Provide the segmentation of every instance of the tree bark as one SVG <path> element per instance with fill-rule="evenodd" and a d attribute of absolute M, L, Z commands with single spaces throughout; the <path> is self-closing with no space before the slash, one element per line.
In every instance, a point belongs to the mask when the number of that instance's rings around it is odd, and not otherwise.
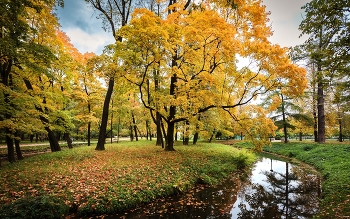
<path fill-rule="evenodd" d="M 61 148 L 58 142 L 58 141 L 55 136 L 53 131 L 48 127 L 45 127 L 46 132 L 47 131 L 50 144 L 50 147 L 52 152 L 61 151 Z"/>
<path fill-rule="evenodd" d="M 167 136 L 164 126 L 164 124 L 161 119 L 161 126 L 162 132 L 162 136 L 164 136 L 164 139 L 162 138 L 161 140 L 162 144 L 162 148 L 165 148 L 166 143 L 167 145 Z M 164 144 L 164 140 L 165 138 L 165 146 Z"/>
<path fill-rule="evenodd" d="M 138 141 L 138 138 L 137 129 L 135 117 L 132 111 L 132 116 L 133 128 L 135 136 L 135 140 Z"/>
<path fill-rule="evenodd" d="M 163 137 L 161 127 L 161 117 L 159 112 L 156 112 L 156 126 L 157 138 L 156 145 L 158 146 L 162 146 L 163 144 Z"/>
<path fill-rule="evenodd" d="M 165 151 L 175 151 L 174 146 L 174 132 L 175 128 L 173 127 L 175 127 L 174 122 L 173 123 L 172 121 L 167 123 L 168 126 L 167 131 L 167 139 L 165 149 Z"/>
<path fill-rule="evenodd" d="M 198 140 L 199 134 L 198 131 L 199 133 L 199 127 L 200 129 L 199 124 L 197 124 L 196 127 L 196 131 L 194 135 L 193 141 L 193 145 L 197 145 L 196 144 Z M 200 114 L 198 117 L 198 122 L 200 122 L 201 118 Z"/>
<path fill-rule="evenodd" d="M 176 123 L 175 128 L 175 134 L 174 139 L 175 137 L 175 142 L 179 141 L 178 140 L 178 134 L 177 136 L 178 130 L 178 126 Z"/>
<path fill-rule="evenodd" d="M 91 122 L 88 122 L 88 128 L 87 132 L 88 146 L 92 145 L 91 144 Z"/>
<path fill-rule="evenodd" d="M 107 127 L 108 118 L 109 106 L 113 91 L 114 83 L 114 79 L 112 78 L 110 78 L 108 87 L 104 103 L 103 108 L 102 119 L 100 127 L 98 141 L 95 150 L 105 150 L 106 131 Z"/>
<path fill-rule="evenodd" d="M 18 134 L 17 132 L 14 140 L 15 142 L 15 148 L 18 161 L 19 160 L 25 159 L 24 158 L 21 151 L 20 146 L 20 139 L 21 139 Z"/>
<path fill-rule="evenodd" d="M 196 144 L 198 140 L 198 137 L 199 135 L 197 131 L 194 135 L 193 141 L 193 145 L 197 145 Z"/>
<path fill-rule="evenodd" d="M 167 119 L 167 123 L 168 127 L 166 139 L 167 139 L 165 149 L 165 151 L 175 151 L 174 146 L 174 136 L 175 124 L 173 120 L 175 119 L 176 111 L 176 106 L 172 105 L 171 105 L 169 110 L 169 114 Z M 175 93 L 177 80 L 177 76 L 174 72 L 170 80 L 170 90 L 169 94 L 175 98 Z M 172 58 L 172 67 L 176 67 L 177 65 L 177 52 L 175 49 L 175 54 Z"/>
<path fill-rule="evenodd" d="M 113 141 L 113 98 L 112 101 L 112 110 L 111 115 L 110 126 L 110 131 L 111 129 L 110 133 L 111 131 L 110 138 L 110 142 L 112 145 Z"/>
<path fill-rule="evenodd" d="M 325 143 L 325 118 L 324 99 L 324 85 L 320 76 L 318 80 L 317 95 L 317 101 L 318 127 L 318 143 Z M 322 74 L 321 72 L 321 68 L 319 65 L 318 70 L 318 74 Z"/>
<path fill-rule="evenodd" d="M 15 162 L 14 148 L 13 139 L 9 136 L 12 134 L 8 128 L 6 128 L 6 140 L 8 152 L 8 161 L 11 163 Z"/>
<path fill-rule="evenodd" d="M 285 96 L 281 95 L 282 101 L 282 113 L 283 123 L 284 139 L 284 143 L 288 143 L 287 127 L 286 120 L 285 112 L 284 97 Z"/>
<path fill-rule="evenodd" d="M 339 142 L 343 142 L 343 138 L 342 127 L 342 121 L 343 120 L 339 119 Z"/>
<path fill-rule="evenodd" d="M 64 133 L 64 137 L 67 143 L 69 149 L 72 149 L 73 148 L 72 144 L 72 140 L 69 135 L 69 133 Z"/>
<path fill-rule="evenodd" d="M 146 139 L 152 141 L 152 139 L 150 127 L 148 120 L 146 120 Z"/>
<path fill-rule="evenodd" d="M 318 130 L 317 125 L 317 115 L 316 110 L 315 108 L 314 115 L 314 128 L 313 126 L 314 132 L 314 141 L 317 142 L 318 142 L 318 133 L 317 128 Z"/>
<path fill-rule="evenodd" d="M 314 124 L 313 128 L 314 132 L 314 142 L 318 142 L 318 129 L 317 112 L 317 102 L 316 91 L 316 87 L 315 83 L 312 84 L 313 88 L 313 112 Z M 315 67 L 311 68 L 314 69 L 314 68 Z M 315 80 L 317 80 L 316 78 Z"/>
<path fill-rule="evenodd" d="M 189 145 L 189 136 L 186 134 L 188 130 L 189 121 L 187 120 L 186 119 L 185 125 L 185 129 L 184 138 L 183 145 Z"/>

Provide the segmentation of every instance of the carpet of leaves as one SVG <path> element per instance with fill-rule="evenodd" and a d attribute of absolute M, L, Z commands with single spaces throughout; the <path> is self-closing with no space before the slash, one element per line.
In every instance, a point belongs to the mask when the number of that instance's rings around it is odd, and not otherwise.
<path fill-rule="evenodd" d="M 207 183 L 215 183 L 222 179 L 236 169 L 235 162 L 238 156 L 241 160 L 243 152 L 228 146 L 207 144 L 196 146 L 177 146 L 175 152 L 166 152 L 159 147 L 154 146 L 154 142 L 141 141 L 141 142 L 130 142 L 119 144 L 107 145 L 105 151 L 95 151 L 93 147 L 82 147 L 64 151 L 40 155 L 28 158 L 22 161 L 7 165 L 0 168 L 1 177 L 0 182 L 0 206 L 26 197 L 53 196 L 65 201 L 71 212 L 81 215 L 104 214 L 119 212 L 163 196 L 187 190 L 199 181 Z M 255 159 L 246 153 L 244 156 L 251 164 Z"/>

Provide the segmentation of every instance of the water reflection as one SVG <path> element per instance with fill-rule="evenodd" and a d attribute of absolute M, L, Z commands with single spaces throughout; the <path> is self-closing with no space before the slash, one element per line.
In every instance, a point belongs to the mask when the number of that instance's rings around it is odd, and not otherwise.
<path fill-rule="evenodd" d="M 204 218 L 211 219 L 213 218 L 226 219 L 277 218 L 309 218 L 317 212 L 318 208 L 318 198 L 320 194 L 320 180 L 317 175 L 303 168 L 281 161 L 275 160 L 268 158 L 261 158 L 248 175 L 243 173 L 232 177 L 215 187 L 208 187 L 201 185 L 194 189 L 183 195 L 161 199 L 149 204 L 127 212 L 104 218 Z"/>
<path fill-rule="evenodd" d="M 263 158 L 256 166 L 252 173 L 251 179 L 246 188 L 240 191 L 240 200 L 238 205 L 239 211 L 234 218 L 244 219 L 249 218 L 310 218 L 318 211 L 318 198 L 320 195 L 320 178 L 315 174 L 309 171 L 305 171 L 300 167 L 283 162 L 265 158 Z M 271 165 L 270 170 L 267 170 L 266 166 L 267 162 Z"/>

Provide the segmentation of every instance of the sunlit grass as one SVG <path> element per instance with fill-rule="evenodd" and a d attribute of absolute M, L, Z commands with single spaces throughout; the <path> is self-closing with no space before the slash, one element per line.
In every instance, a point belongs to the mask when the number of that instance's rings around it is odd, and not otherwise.
<path fill-rule="evenodd" d="M 350 170 L 349 172 L 350 164 L 350 142 L 346 142 L 340 144 L 336 142 L 324 144 L 319 144 L 311 142 L 292 142 L 287 144 L 281 143 L 273 143 L 272 147 L 266 146 L 262 149 L 265 151 L 280 154 L 288 157 L 297 159 L 313 166 L 322 174 L 323 178 L 321 209 L 316 218 L 350 218 Z M 236 143 L 236 146 L 250 148 L 251 144 L 247 142 Z"/>
<path fill-rule="evenodd" d="M 155 146 L 154 142 L 141 141 L 137 142 L 125 142 L 117 144 L 106 145 L 106 151 L 95 151 L 93 146 L 84 146 L 68 150 L 34 156 L 12 164 L 7 164 L 0 168 L 1 177 L 0 182 L 0 205 L 13 203 L 26 197 L 39 197 L 48 196 L 57 198 L 70 208 L 71 212 L 77 212 L 85 215 L 111 213 L 118 212 L 162 196 L 186 191 L 199 182 L 204 183 L 215 184 L 239 168 L 252 164 L 255 159 L 254 155 L 225 145 L 200 143 L 196 146 L 187 146 L 175 145 L 176 152 L 166 152 L 160 147 Z"/>

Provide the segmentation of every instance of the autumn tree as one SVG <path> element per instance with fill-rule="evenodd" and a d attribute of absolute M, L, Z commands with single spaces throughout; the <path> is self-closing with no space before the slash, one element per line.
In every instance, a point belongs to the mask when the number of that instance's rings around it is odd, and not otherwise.
<path fill-rule="evenodd" d="M 77 104 L 76 108 L 79 109 L 75 117 L 80 123 L 79 128 L 82 132 L 87 133 L 88 146 L 92 145 L 91 144 L 91 131 L 94 125 L 97 129 L 97 125 L 101 119 L 97 118 L 100 117 L 99 110 L 100 106 L 103 101 L 103 97 L 102 95 L 105 91 L 100 80 L 101 72 L 95 71 L 95 64 L 98 63 L 98 58 L 94 53 L 89 53 L 81 54 L 78 52 L 75 58 L 75 62 L 76 64 L 75 69 L 76 75 L 74 79 L 74 85 L 73 95 Z"/>
<path fill-rule="evenodd" d="M 348 67 L 349 54 L 348 49 L 350 44 L 348 40 L 349 38 L 349 6 L 348 1 L 344 0 L 331 1 L 321 0 L 313 0 L 305 5 L 303 8 L 306 12 L 305 18 L 300 25 L 300 30 L 302 30 L 303 34 L 308 34 L 309 38 L 305 43 L 311 58 L 316 65 L 317 73 L 317 105 L 318 127 L 318 143 L 325 143 L 326 124 L 325 126 L 325 96 L 325 87 L 333 77 L 343 77 L 342 72 L 349 72 L 341 70 Z"/>
<path fill-rule="evenodd" d="M 116 31 L 121 27 L 126 25 L 129 21 L 129 17 L 135 6 L 135 1 L 131 0 L 102 0 L 104 1 L 96 0 L 84 0 L 87 2 L 97 11 L 100 13 L 99 18 L 102 18 L 104 24 L 104 28 L 110 30 L 116 41 L 122 42 L 122 38 L 123 37 L 116 35 Z M 98 142 L 95 150 L 105 150 L 104 146 L 106 134 L 108 120 L 109 110 L 110 101 L 112 96 L 115 80 L 117 76 L 109 74 L 108 81 L 108 86 L 106 96 L 104 101 L 103 110 L 100 128 Z"/>
<path fill-rule="evenodd" d="M 126 40 L 117 44 L 115 48 L 115 60 L 122 60 L 126 78 L 139 87 L 140 97 L 146 107 L 152 111 L 159 112 L 167 126 L 167 144 L 165 150 L 173 151 L 174 129 L 176 123 L 188 120 L 214 108 L 221 108 L 231 115 L 236 121 L 241 122 L 236 109 L 249 103 L 260 95 L 276 88 L 280 85 L 279 81 L 282 77 L 291 92 L 299 93 L 306 87 L 305 70 L 298 67 L 291 62 L 286 54 L 286 50 L 268 42 L 267 38 L 271 33 L 268 27 L 266 27 L 267 15 L 259 2 L 248 2 L 242 1 L 231 11 L 230 22 L 220 16 L 216 11 L 211 9 L 211 5 L 201 5 L 198 10 L 186 11 L 182 4 L 175 4 L 168 8 L 173 11 L 164 19 L 145 9 L 135 11 L 132 21 L 117 33 Z M 253 64 L 253 69 L 248 66 L 238 69 L 236 65 L 237 56 L 249 58 Z M 162 89 L 155 91 L 154 86 L 154 69 L 161 71 L 158 80 Z M 254 116 L 252 109 L 256 111 L 258 107 L 246 107 L 251 113 L 250 117 Z M 272 127 L 266 118 L 266 122 L 260 120 L 260 124 Z M 262 110 L 260 115 L 266 115 Z M 247 113 L 242 118 L 247 119 Z M 248 16 L 254 12 L 254 16 Z"/>
<path fill-rule="evenodd" d="M 0 8 L 2 16 L 0 20 L 1 33 L 0 34 L 0 54 L 2 94 L 6 108 L 7 108 L 1 117 L 1 121 L 6 133 L 6 139 L 9 155 L 9 161 L 14 162 L 13 143 L 14 134 L 18 131 L 12 124 L 19 124 L 19 121 L 13 121 L 14 115 L 10 112 L 17 112 L 10 109 L 15 106 L 14 98 L 22 94 L 13 95 L 14 88 L 19 88 L 24 85 L 29 89 L 33 87 L 28 78 L 28 73 L 33 72 L 40 74 L 49 74 L 48 69 L 50 62 L 54 57 L 47 45 L 41 43 L 42 38 L 41 31 L 48 27 L 52 27 L 58 24 L 54 17 L 52 10 L 56 2 L 52 0 L 47 0 L 39 2 L 29 0 L 25 0 L 20 2 L 16 1 L 1 1 Z M 47 122 L 45 117 L 40 114 L 42 109 L 39 104 L 34 106 L 39 112 L 38 116 L 43 123 Z M 52 133 L 48 125 L 45 125 L 45 129 L 48 133 Z M 54 146 L 58 146 L 55 142 L 51 142 Z M 29 90 L 30 97 L 33 97 Z M 35 98 L 28 98 L 34 101 Z"/>

